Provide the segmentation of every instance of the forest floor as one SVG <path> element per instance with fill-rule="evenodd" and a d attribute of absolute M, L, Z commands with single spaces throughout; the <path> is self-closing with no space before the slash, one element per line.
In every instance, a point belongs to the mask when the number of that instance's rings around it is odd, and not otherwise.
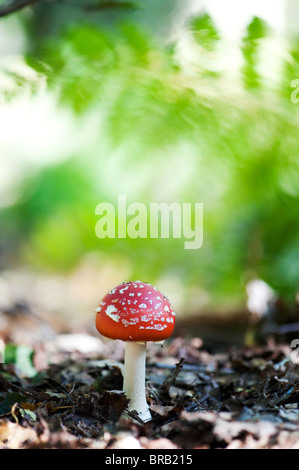
<path fill-rule="evenodd" d="M 135 417 L 123 414 L 128 402 L 122 390 L 122 373 L 124 353 L 124 342 L 105 339 L 95 332 L 93 315 L 84 318 L 85 326 L 72 323 L 74 305 L 64 318 L 56 305 L 56 316 L 47 309 L 51 296 L 57 298 L 60 291 L 61 280 L 39 291 L 36 287 L 36 280 L 30 283 L 18 276 L 15 282 L 5 279 L 0 284 L 0 424 L 0 449 L 257 449 L 284 449 L 299 448 L 299 365 L 294 359 L 290 338 L 264 337 L 263 343 L 245 347 L 240 329 L 233 332 L 233 324 L 216 328 L 214 323 L 208 332 L 198 323 L 181 325 L 177 322 L 173 335 L 162 345 L 148 342 L 146 374 L 147 398 L 153 419 L 144 424 Z M 81 285 L 86 277 L 85 271 L 80 281 L 81 290 L 87 286 Z M 58 284 L 60 290 L 54 296 L 53 289 Z M 60 294 L 64 305 L 66 289 Z M 5 347 L 5 354 L 1 353 L 1 345 Z"/>
<path fill-rule="evenodd" d="M 147 397 L 153 420 L 144 424 L 133 417 L 124 417 L 127 400 L 122 391 L 122 361 L 124 344 L 119 341 L 103 341 L 91 335 L 68 332 L 48 341 L 37 343 L 33 349 L 8 343 L 6 351 L 7 361 L 0 365 L 0 449 L 88 448 L 99 449 L 237 449 L 241 448 L 260 449 L 299 448 L 299 398 L 298 365 L 291 361 L 290 345 L 277 343 L 273 340 L 262 346 L 243 347 L 229 346 L 220 351 L 207 350 L 204 341 L 199 337 L 174 336 L 162 346 L 148 342 L 147 353 Z M 86 341 L 90 347 L 95 340 L 94 350 L 86 348 Z"/>

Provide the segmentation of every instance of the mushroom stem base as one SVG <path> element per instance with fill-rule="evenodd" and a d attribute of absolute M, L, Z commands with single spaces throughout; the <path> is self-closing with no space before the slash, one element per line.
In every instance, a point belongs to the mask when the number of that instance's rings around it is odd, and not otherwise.
<path fill-rule="evenodd" d="M 130 401 L 128 405 L 128 410 L 137 412 L 139 417 L 143 422 L 150 421 L 152 418 L 146 399 L 145 382 L 145 373 L 146 351 L 146 343 L 126 342 L 125 349 L 124 381 L 123 387 L 126 396 Z"/>

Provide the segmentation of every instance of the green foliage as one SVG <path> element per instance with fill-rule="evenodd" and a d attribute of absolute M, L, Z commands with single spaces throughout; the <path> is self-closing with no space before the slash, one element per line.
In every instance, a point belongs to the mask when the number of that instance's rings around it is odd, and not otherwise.
<path fill-rule="evenodd" d="M 45 42 L 40 57 L 28 57 L 28 63 L 47 76 L 48 89 L 58 93 L 60 106 L 70 107 L 78 121 L 98 123 L 98 131 L 86 152 L 69 159 L 66 163 L 46 168 L 24 186 L 23 196 L 16 205 L 2 212 L 2 221 L 15 220 L 17 231 L 21 226 L 20 253 L 35 266 L 59 270 L 73 268 L 86 252 L 97 251 L 107 256 L 128 259 L 132 267 L 132 278 L 143 278 L 152 282 L 167 273 L 178 277 L 187 284 L 202 287 L 211 294 L 212 302 L 220 304 L 242 298 L 245 280 L 253 276 L 260 276 L 286 297 L 294 297 L 299 285 L 299 271 L 296 264 L 299 242 L 298 204 L 299 200 L 299 173 L 298 108 L 290 100 L 290 78 L 299 68 L 298 56 L 292 47 L 277 88 L 262 86 L 259 73 L 260 47 L 269 30 L 260 19 L 254 18 L 248 28 L 241 47 L 245 63 L 241 67 L 245 85 L 236 79 L 232 86 L 224 72 L 211 73 L 210 65 L 220 60 L 215 47 L 221 39 L 210 16 L 204 15 L 191 20 L 190 30 L 194 40 L 192 61 L 178 59 L 176 44 L 166 48 L 134 24 L 126 24 L 106 32 L 91 25 L 70 28 L 61 38 Z M 204 206 L 204 245 L 198 250 L 184 250 L 182 239 L 97 239 L 94 230 L 97 219 L 94 212 L 96 205 L 104 201 L 116 203 L 118 194 L 127 194 L 128 202 L 202 202 Z"/>
<path fill-rule="evenodd" d="M 5 345 L 4 354 L 5 364 L 14 364 L 19 372 L 24 376 L 31 377 L 35 375 L 36 371 L 33 365 L 33 350 L 29 347 L 25 345 L 17 345 L 9 343 Z"/>
<path fill-rule="evenodd" d="M 244 79 L 245 85 L 251 88 L 255 88 L 259 86 L 259 81 L 260 77 L 256 69 L 259 59 L 258 56 L 260 47 L 260 43 L 262 39 L 266 37 L 267 33 L 267 26 L 264 21 L 255 16 L 249 25 L 248 25 L 245 37 L 243 38 L 243 42 L 242 51 L 244 56 L 245 64 L 243 69 Z"/>
<path fill-rule="evenodd" d="M 210 15 L 206 13 L 192 18 L 190 22 L 190 29 L 196 42 L 200 45 L 208 50 L 213 50 L 215 47 L 220 37 L 215 25 Z"/>

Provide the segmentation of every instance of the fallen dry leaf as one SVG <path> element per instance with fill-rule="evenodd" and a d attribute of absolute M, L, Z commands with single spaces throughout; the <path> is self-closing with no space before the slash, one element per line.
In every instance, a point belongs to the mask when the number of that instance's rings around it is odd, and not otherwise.
<path fill-rule="evenodd" d="M 0 424 L 0 447 L 3 449 L 17 449 L 24 448 L 38 440 L 37 433 L 34 429 L 30 428 L 29 427 L 25 428 L 16 423 L 11 422 L 7 420 L 3 420 Z"/>

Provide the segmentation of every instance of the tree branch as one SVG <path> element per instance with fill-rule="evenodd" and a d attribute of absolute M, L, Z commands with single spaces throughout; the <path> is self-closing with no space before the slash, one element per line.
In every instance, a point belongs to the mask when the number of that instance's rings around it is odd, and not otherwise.
<path fill-rule="evenodd" d="M 91 3 L 83 5 L 81 5 L 85 10 L 92 11 L 105 10 L 113 8 L 130 9 L 136 9 L 137 5 L 131 2 L 127 2 L 123 1 L 120 2 L 112 0 L 110 1 L 104 1 L 95 3 Z M 78 3 L 77 6 L 79 6 Z"/>
<path fill-rule="evenodd" d="M 58 4 L 68 4 L 72 6 L 81 8 L 87 11 L 93 12 L 110 9 L 112 8 L 129 9 L 137 8 L 136 4 L 129 2 L 124 1 L 120 2 L 114 0 L 106 1 L 100 1 L 93 3 L 92 2 L 87 4 L 75 2 L 67 1 L 63 1 L 59 0 Z M 0 6 L 0 18 L 4 17 L 21 10 L 28 6 L 32 6 L 43 1 L 44 0 L 18 0 L 14 1 L 10 1 Z"/>
<path fill-rule="evenodd" d="M 6 16 L 7 16 L 20 10 L 28 6 L 29 6 L 33 5 L 37 3 L 42 0 L 21 0 L 17 1 L 10 1 L 0 6 L 0 18 Z"/>

